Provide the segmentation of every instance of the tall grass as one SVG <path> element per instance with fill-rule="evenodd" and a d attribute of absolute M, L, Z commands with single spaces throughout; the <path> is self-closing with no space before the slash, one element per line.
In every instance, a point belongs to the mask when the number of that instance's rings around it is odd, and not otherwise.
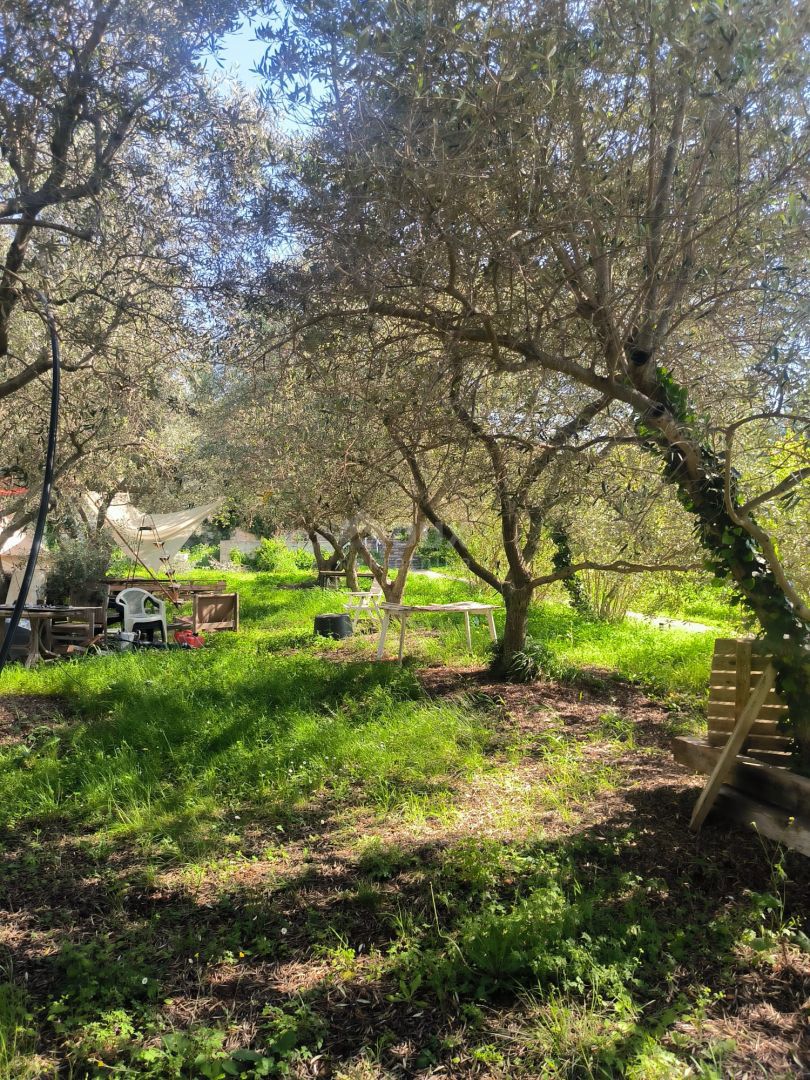
<path fill-rule="evenodd" d="M 356 659 L 341 663 L 339 646 L 312 637 L 313 618 L 320 612 L 341 610 L 345 592 L 296 587 L 312 576 L 238 573 L 228 579 L 241 593 L 243 628 L 239 633 L 211 635 L 205 650 L 127 653 L 41 666 L 32 672 L 13 665 L 3 674 L 0 692 L 54 694 L 66 702 L 66 720 L 55 730 L 37 728 L 24 743 L 0 750 L 0 825 L 8 827 L 58 818 L 171 845 L 204 843 L 227 826 L 227 817 L 249 803 L 267 813 L 281 813 L 322 789 L 364 789 L 364 798 L 386 800 L 415 793 L 445 773 L 474 767 L 480 760 L 485 723 L 473 710 L 433 703 L 425 697 L 411 668 Z M 531 629 L 566 665 L 603 667 L 657 690 L 700 692 L 705 685 L 712 644 L 710 636 L 663 631 L 637 624 L 585 621 L 562 604 L 543 604 L 531 611 Z M 459 659 L 467 654 L 460 620 L 426 617 L 414 623 L 432 627 L 427 654 L 434 659 Z M 412 575 L 406 596 L 414 602 L 448 601 L 472 595 L 492 599 L 492 594 L 455 581 Z M 474 646 L 478 663 L 486 657 L 487 634 L 479 627 Z"/>
<path fill-rule="evenodd" d="M 544 840 L 544 811 L 575 825 L 577 809 L 624 781 L 619 763 L 591 754 L 592 744 L 550 725 L 531 737 L 531 767 L 542 764 L 544 777 L 530 784 L 511 767 L 529 748 L 520 732 L 488 767 L 487 784 L 509 794 L 493 825 L 456 843 L 436 843 L 432 823 L 466 806 L 453 780 L 484 767 L 491 723 L 501 712 L 462 698 L 433 701 L 422 690 L 413 664 L 373 663 L 373 637 L 344 644 L 312 638 L 314 615 L 342 609 L 346 592 L 295 587 L 313 576 L 233 573 L 227 583 L 241 592 L 241 632 L 212 634 L 202 651 L 142 651 L 5 671 L 0 694 L 55 694 L 64 704 L 64 719 L 55 726 L 37 725 L 14 745 L 0 746 L 0 828 L 25 857 L 5 860 L 2 887 L 31 897 L 30 925 L 39 974 L 25 988 L 10 962 L 0 989 L 0 1080 L 40 1076 L 283 1076 L 313 1055 L 343 1054 L 347 1002 L 372 1000 L 415 1016 L 437 1054 L 467 1052 L 502 1075 L 688 1075 L 658 1037 L 693 1007 L 684 993 L 672 1005 L 674 965 L 697 987 L 704 971 L 727 973 L 743 927 L 763 916 L 747 898 L 730 922 L 723 873 L 709 874 L 702 853 L 678 855 L 678 891 L 662 876 L 660 845 L 649 829 L 600 822 L 597 830 Z M 582 619 L 560 602 L 534 607 L 529 626 L 563 668 L 600 667 L 662 692 L 703 691 L 713 637 Z M 316 875 L 323 896 L 310 892 L 309 843 L 336 838 L 338 852 L 357 808 L 372 809 L 388 835 L 393 812 L 421 842 L 418 849 L 363 835 L 369 815 L 361 815 L 356 865 Z M 460 620 L 427 615 L 415 619 L 407 650 L 422 659 L 480 665 L 487 657 L 488 635 L 478 625 L 470 657 Z M 481 1003 L 492 1000 L 498 1011 L 514 992 L 529 993 L 534 1004 L 515 1015 L 514 1058 L 484 1043 Z M 411 575 L 405 597 L 416 602 L 498 597 L 462 582 Z M 304 969 L 314 955 L 322 982 L 288 993 L 276 983 L 277 959 Z M 599 738 L 619 738 L 623 754 L 633 724 L 606 712 Z M 507 830 L 532 818 L 535 834 L 511 840 Z M 454 1012 L 461 1043 L 441 1043 Z M 230 878 L 250 861 L 259 864 L 260 877 Z M 285 833 L 296 855 L 285 868 Z M 364 1057 L 386 1049 L 380 1041 L 361 1050 Z M 74 843 L 82 847 L 75 865 L 65 854 Z"/>
<path fill-rule="evenodd" d="M 337 663 L 305 646 L 314 614 L 335 607 L 336 597 L 320 590 L 283 589 L 262 575 L 239 575 L 245 625 L 241 633 L 212 635 L 205 650 L 125 653 L 44 666 L 31 672 L 12 666 L 3 677 L 2 691 L 52 693 L 66 700 L 69 710 L 65 723 L 52 733 L 39 729 L 26 744 L 0 752 L 0 826 L 12 827 L 24 821 L 65 818 L 163 843 L 201 844 L 227 825 L 228 816 L 248 803 L 266 813 L 283 813 L 316 790 L 331 787 L 343 791 L 372 778 L 367 797 L 380 790 L 389 804 L 393 793 L 421 789 L 435 777 L 476 764 L 485 732 L 472 712 L 429 702 L 410 669 L 364 662 Z"/>

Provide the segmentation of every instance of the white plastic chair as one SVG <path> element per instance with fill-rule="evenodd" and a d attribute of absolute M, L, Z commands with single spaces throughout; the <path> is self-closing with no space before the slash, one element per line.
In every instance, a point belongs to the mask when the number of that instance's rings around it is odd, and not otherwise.
<path fill-rule="evenodd" d="M 116 603 L 122 608 L 123 620 L 123 631 L 132 633 L 137 623 L 138 629 L 160 626 L 164 644 L 168 640 L 165 602 L 159 599 L 144 589 L 133 587 L 122 590 L 116 598 Z M 147 610 L 145 605 L 148 600 L 155 606 L 155 610 Z"/>
<path fill-rule="evenodd" d="M 344 610 L 349 614 L 352 621 L 352 629 L 355 630 L 358 622 L 362 619 L 370 620 L 380 626 L 382 620 L 382 616 L 378 606 L 378 601 L 384 595 L 380 583 L 375 578 L 368 591 L 356 592 L 349 592 L 349 601 L 344 606 Z"/>

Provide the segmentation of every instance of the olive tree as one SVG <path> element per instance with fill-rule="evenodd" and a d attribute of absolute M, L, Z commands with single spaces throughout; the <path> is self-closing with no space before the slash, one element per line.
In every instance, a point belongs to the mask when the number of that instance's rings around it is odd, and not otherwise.
<path fill-rule="evenodd" d="M 793 0 L 748 0 L 737 5 L 651 3 L 498 2 L 469 6 L 449 0 L 403 5 L 316 0 L 287 6 L 290 18 L 265 30 L 269 45 L 264 67 L 273 91 L 301 103 L 308 85 L 313 138 L 295 163 L 288 204 L 308 275 L 305 316 L 380 317 L 433 334 L 443 346 L 477 348 L 493 372 L 509 372 L 541 385 L 550 373 L 613 403 L 624 412 L 692 518 L 706 558 L 756 616 L 774 653 L 804 766 L 810 765 L 810 611 L 785 571 L 759 505 L 742 496 L 732 454 L 735 433 L 758 416 L 774 440 L 807 428 L 808 384 L 800 325 L 804 288 L 801 272 L 809 135 L 806 116 L 808 11 Z"/>
<path fill-rule="evenodd" d="M 138 205 L 156 184 L 167 180 L 160 145 L 174 149 L 176 165 L 191 151 L 191 135 L 223 111 L 198 61 L 222 34 L 237 25 L 236 4 L 197 0 L 175 7 L 146 0 L 61 0 L 47 5 L 21 0 L 0 6 L 0 225 L 6 234 L 0 262 L 0 399 L 18 390 L 48 369 L 47 356 L 24 357 L 14 341 L 14 316 L 28 287 L 50 286 L 49 251 L 56 244 L 80 246 L 105 235 L 104 195 L 110 190 Z M 199 200 L 205 195 L 201 184 L 191 193 L 175 175 L 176 190 Z M 241 126 L 233 116 L 233 142 L 238 145 Z M 227 156 L 227 139 L 222 138 L 222 158 Z"/>
<path fill-rule="evenodd" d="M 243 324 L 242 355 L 232 352 L 233 366 L 224 371 L 209 390 L 211 398 L 203 423 L 211 434 L 198 445 L 198 451 L 247 516 L 259 512 L 276 525 L 305 530 L 312 545 L 321 583 L 329 572 L 344 571 L 351 588 L 357 588 L 357 559 L 364 561 L 389 601 L 401 600 L 411 561 L 424 532 L 425 518 L 403 482 L 404 466 L 397 461 L 380 419 L 356 389 L 348 390 L 333 379 L 336 343 L 321 353 L 319 364 L 299 349 L 272 350 L 257 367 L 254 345 L 263 325 L 254 317 Z M 404 526 L 408 536 L 403 546 L 395 543 L 395 535 Z M 389 580 L 395 545 L 399 556 L 393 580 Z"/>

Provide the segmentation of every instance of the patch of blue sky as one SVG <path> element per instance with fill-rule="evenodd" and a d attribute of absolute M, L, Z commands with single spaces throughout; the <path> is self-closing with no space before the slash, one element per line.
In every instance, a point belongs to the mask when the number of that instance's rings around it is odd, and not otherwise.
<path fill-rule="evenodd" d="M 249 90 L 259 91 L 264 81 L 263 77 L 256 69 L 266 50 L 266 44 L 257 40 L 254 27 L 246 20 L 236 32 L 228 35 L 219 43 L 215 54 L 206 59 L 205 67 L 214 75 L 221 73 L 236 80 Z"/>

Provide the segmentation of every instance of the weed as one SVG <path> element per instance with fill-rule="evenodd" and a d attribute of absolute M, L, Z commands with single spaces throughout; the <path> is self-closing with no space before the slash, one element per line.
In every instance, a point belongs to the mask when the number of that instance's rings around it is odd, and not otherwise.
<path fill-rule="evenodd" d="M 408 854 L 400 846 L 393 844 L 385 844 L 378 836 L 371 836 L 362 839 L 358 845 L 358 869 L 366 876 L 374 880 L 385 880 L 391 877 L 410 861 Z"/>
<path fill-rule="evenodd" d="M 597 738 L 623 743 L 629 748 L 633 748 L 635 744 L 635 726 L 632 721 L 617 710 L 611 708 L 599 716 Z"/>
<path fill-rule="evenodd" d="M 2 983 L 0 987 L 0 1080 L 23 1080 L 37 1076 L 36 1065 L 30 1058 L 35 1042 L 34 1016 L 26 996 L 23 991 L 11 983 Z"/>
<path fill-rule="evenodd" d="M 504 666 L 502 655 L 502 642 L 492 646 L 492 669 L 495 674 L 517 683 L 529 683 L 541 678 L 561 679 L 570 674 L 570 666 L 564 663 L 556 651 L 546 642 L 528 635 L 523 648 L 512 655 L 508 668 Z"/>

